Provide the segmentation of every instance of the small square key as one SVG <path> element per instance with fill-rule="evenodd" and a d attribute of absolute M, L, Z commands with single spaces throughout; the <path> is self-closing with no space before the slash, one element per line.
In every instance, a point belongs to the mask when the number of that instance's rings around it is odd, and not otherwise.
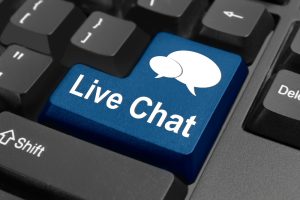
<path fill-rule="evenodd" d="M 70 44 L 62 61 L 65 66 L 70 67 L 79 63 L 88 65 L 99 69 L 110 74 L 118 76 L 126 76 L 130 72 L 148 43 L 149 37 L 144 33 L 132 22 L 120 19 L 101 12 L 93 12 L 90 16 L 73 36 L 71 39 Z"/>
<path fill-rule="evenodd" d="M 244 58 L 246 62 L 251 63 L 254 59 L 268 34 L 269 34 L 274 26 L 274 20 L 270 13 L 266 9 L 263 5 L 254 2 L 231 0 L 216 0 L 211 7 L 205 16 L 202 21 L 203 26 L 199 34 L 200 39 L 214 45 L 240 54 Z"/>

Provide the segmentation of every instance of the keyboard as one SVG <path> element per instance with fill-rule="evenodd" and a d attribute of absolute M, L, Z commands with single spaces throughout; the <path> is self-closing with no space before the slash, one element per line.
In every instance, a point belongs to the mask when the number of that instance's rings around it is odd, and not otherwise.
<path fill-rule="evenodd" d="M 86 0 L 0 0 L 0 199 L 7 200 L 111 200 L 225 200 L 260 200 L 300 199 L 299 185 L 300 175 L 300 70 L 300 1 L 294 0 Z"/>

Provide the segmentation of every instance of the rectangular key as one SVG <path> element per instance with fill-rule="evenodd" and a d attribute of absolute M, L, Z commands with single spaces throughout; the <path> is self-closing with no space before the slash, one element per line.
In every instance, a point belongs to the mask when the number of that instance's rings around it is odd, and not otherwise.
<path fill-rule="evenodd" d="M 16 12 L 11 18 L 2 35 L 1 36 L 1 42 L 7 45 L 14 44 L 18 44 L 35 50 L 53 56 L 57 58 L 61 56 L 67 44 L 67 41 L 76 30 L 85 18 L 84 14 L 70 2 L 59 0 L 26 0 L 25 2 Z"/>
<path fill-rule="evenodd" d="M 112 148 L 119 152 L 132 155 L 169 170 L 177 174 L 188 182 L 192 182 L 196 177 L 215 138 L 247 74 L 247 67 L 239 56 L 191 41 L 166 33 L 160 33 L 156 37 L 130 75 L 125 78 L 114 77 L 83 65 L 77 65 L 73 67 L 49 100 L 49 104 L 45 111 L 42 119 L 54 125 L 59 125 L 71 132 L 92 142 Z"/>
<path fill-rule="evenodd" d="M 56 131 L 45 127 L 12 114 L 6 112 L 0 114 L 0 171 L 17 179 L 40 190 L 54 194 L 55 199 L 76 199 L 93 200 L 106 199 L 104 200 L 117 199 L 123 200 L 144 199 L 183 199 L 186 193 L 186 187 L 177 179 L 172 174 L 162 170 L 101 148 Z"/>
<path fill-rule="evenodd" d="M 265 95 L 261 96 L 261 101 L 256 105 L 251 116 L 246 123 L 246 128 L 252 132 L 263 136 L 292 146 L 300 149 L 300 111 L 300 75 L 290 71 L 286 70 L 280 70 L 274 79 L 270 87 L 265 88 Z"/>
<path fill-rule="evenodd" d="M 258 3 L 249 1 L 225 0 L 216 0 L 212 5 L 202 20 L 203 27 L 199 33 L 199 39 L 215 46 L 241 54 L 247 63 L 251 63 L 255 58 L 265 39 L 274 27 L 274 19 L 264 6 Z"/>

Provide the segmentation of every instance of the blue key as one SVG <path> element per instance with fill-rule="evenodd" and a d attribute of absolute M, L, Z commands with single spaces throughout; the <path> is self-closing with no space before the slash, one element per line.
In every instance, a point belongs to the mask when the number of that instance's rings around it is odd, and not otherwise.
<path fill-rule="evenodd" d="M 166 33 L 159 33 L 153 40 L 141 59 L 129 76 L 125 78 L 114 77 L 84 65 L 74 65 L 51 97 L 48 104 L 43 113 L 41 120 L 48 123 L 57 124 L 77 136 L 127 155 L 134 157 L 172 171 L 188 183 L 194 181 L 243 83 L 248 71 L 246 66 L 239 56 L 222 50 L 217 49 Z"/>

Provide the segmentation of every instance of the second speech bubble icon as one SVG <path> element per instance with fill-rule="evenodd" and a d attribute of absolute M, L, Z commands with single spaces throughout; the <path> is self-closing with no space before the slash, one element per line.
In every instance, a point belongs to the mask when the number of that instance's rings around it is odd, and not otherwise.
<path fill-rule="evenodd" d="M 157 73 L 156 78 L 174 78 L 180 82 L 186 85 L 189 91 L 195 96 L 196 96 L 195 88 L 208 88 L 212 87 L 216 85 L 220 82 L 222 76 L 219 68 L 216 63 L 209 58 L 199 53 L 191 51 L 180 50 L 182 51 L 176 51 L 168 55 L 167 57 L 163 56 L 159 56 L 153 57 L 150 61 L 150 66 L 155 73 Z"/>

